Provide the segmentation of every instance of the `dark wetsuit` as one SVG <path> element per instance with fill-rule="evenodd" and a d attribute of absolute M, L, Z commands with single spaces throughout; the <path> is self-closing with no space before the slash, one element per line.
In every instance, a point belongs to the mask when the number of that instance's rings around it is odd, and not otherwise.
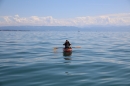
<path fill-rule="evenodd" d="M 68 42 L 66 42 L 62 45 L 65 45 L 65 48 L 71 48 L 70 45 L 72 45 Z"/>

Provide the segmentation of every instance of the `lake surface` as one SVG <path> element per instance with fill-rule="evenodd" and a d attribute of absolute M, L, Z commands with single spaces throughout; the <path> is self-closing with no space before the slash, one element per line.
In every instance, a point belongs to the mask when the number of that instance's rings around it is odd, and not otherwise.
<path fill-rule="evenodd" d="M 130 32 L 81 32 L 72 31 L 70 32 L 64 31 L 66 32 L 60 31 L 0 31 L 0 86 L 130 86 Z M 73 51 L 72 53 L 63 53 L 63 43 L 64 43 L 66 39 L 68 39 L 72 45 Z M 52 49 L 55 47 L 59 48 L 55 50 Z M 77 48 L 75 47 L 79 46 L 82 48 Z"/>

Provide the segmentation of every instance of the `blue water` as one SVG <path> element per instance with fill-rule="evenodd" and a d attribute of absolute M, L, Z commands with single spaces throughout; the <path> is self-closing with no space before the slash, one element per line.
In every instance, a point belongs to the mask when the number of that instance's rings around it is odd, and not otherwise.
<path fill-rule="evenodd" d="M 130 86 L 130 32 L 81 32 L 72 31 L 70 32 L 64 31 L 66 32 L 58 31 L 26 31 L 0 31 L 0 86 Z M 65 41 L 67 38 L 71 43 L 73 48 L 73 52 L 71 53 L 63 53 L 62 49 L 64 45 L 62 45 Z M 54 50 L 53 47 L 57 47 L 59 49 Z M 77 48 L 75 47 L 79 46 L 82 48 Z"/>

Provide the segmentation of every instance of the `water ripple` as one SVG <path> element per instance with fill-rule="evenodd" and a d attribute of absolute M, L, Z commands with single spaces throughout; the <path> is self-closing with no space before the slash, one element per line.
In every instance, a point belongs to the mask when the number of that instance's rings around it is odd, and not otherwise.
<path fill-rule="evenodd" d="M 0 86 L 74 86 L 129 86 L 130 84 L 130 33 L 128 32 L 76 32 L 48 31 L 44 32 L 32 31 L 24 31 L 26 32 L 19 31 L 15 32 L 15 31 L 8 32 L 1 31 L 0 34 Z M 67 54 L 63 53 L 62 48 L 63 50 L 63 45 L 62 45 L 66 39 L 70 40 L 72 47 L 75 46 L 81 46 L 81 48 L 73 48 L 73 52 L 69 54 Z M 59 48 L 55 51 L 53 51 L 54 46 Z"/>

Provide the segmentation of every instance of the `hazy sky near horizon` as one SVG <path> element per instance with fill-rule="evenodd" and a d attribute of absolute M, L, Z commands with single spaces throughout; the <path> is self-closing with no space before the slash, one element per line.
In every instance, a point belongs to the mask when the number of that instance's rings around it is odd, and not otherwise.
<path fill-rule="evenodd" d="M 0 0 L 0 26 L 19 26 L 23 25 L 47 26 L 75 26 L 102 25 L 111 25 L 122 26 L 130 25 L 130 0 Z"/>

